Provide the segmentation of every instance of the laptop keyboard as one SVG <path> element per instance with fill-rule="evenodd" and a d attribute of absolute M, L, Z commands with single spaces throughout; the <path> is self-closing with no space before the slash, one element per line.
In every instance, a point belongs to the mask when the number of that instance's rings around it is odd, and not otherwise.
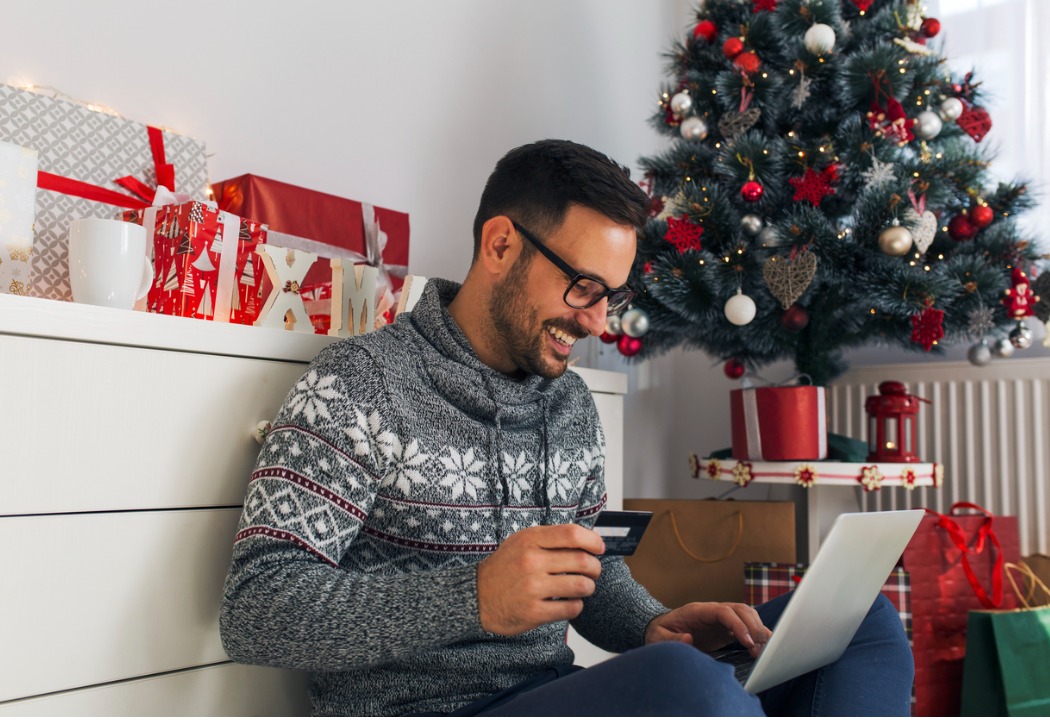
<path fill-rule="evenodd" d="M 738 644 L 733 644 L 708 654 L 717 661 L 733 665 L 734 669 L 734 675 L 738 682 L 743 685 L 747 680 L 754 666 L 756 659 L 750 655 L 749 651 Z"/>

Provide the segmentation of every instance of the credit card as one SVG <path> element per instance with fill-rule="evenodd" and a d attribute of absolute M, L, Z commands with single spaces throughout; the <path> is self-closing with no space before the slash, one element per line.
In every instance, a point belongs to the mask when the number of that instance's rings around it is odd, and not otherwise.
<path fill-rule="evenodd" d="M 606 548 L 605 555 L 617 555 L 628 556 L 634 553 L 652 517 L 652 512 L 644 511 L 610 511 L 600 511 L 595 523 L 594 530 L 603 537 Z"/>

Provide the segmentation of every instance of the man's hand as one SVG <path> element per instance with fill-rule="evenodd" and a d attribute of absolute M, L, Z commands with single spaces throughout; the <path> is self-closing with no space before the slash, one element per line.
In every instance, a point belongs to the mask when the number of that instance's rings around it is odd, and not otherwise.
<path fill-rule="evenodd" d="M 755 610 L 746 604 L 732 603 L 694 602 L 652 619 L 645 632 L 645 644 L 672 641 L 689 643 L 704 651 L 716 650 L 735 640 L 749 650 L 752 656 L 757 657 L 770 637 L 771 631 L 765 627 Z"/>
<path fill-rule="evenodd" d="M 574 618 L 583 610 L 583 599 L 593 594 L 602 566 L 595 556 L 604 553 L 604 543 L 600 535 L 579 525 L 532 526 L 513 534 L 504 541 L 494 553 L 480 563 L 477 570 L 478 597 L 481 625 L 487 631 L 503 635 L 516 635 L 544 624 Z"/>

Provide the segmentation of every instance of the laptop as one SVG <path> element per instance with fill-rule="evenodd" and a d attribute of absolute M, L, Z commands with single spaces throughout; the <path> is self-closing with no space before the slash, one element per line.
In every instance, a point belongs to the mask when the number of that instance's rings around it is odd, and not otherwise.
<path fill-rule="evenodd" d="M 842 514 L 835 521 L 812 564 L 801 579 L 762 653 L 756 660 L 740 647 L 711 653 L 715 659 L 735 664 L 737 678 L 748 692 L 757 693 L 837 660 L 847 647 L 898 561 L 925 513 L 922 509 Z"/>

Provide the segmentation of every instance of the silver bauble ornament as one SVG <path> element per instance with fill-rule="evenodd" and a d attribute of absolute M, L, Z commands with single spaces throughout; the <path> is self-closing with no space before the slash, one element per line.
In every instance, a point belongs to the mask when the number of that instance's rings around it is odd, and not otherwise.
<path fill-rule="evenodd" d="M 992 352 L 986 341 L 982 340 L 969 349 L 967 356 L 970 362 L 976 366 L 983 366 L 988 364 L 992 358 Z"/>
<path fill-rule="evenodd" d="M 674 115 L 681 116 L 689 112 L 693 106 L 693 102 L 690 95 L 685 92 L 679 92 L 672 97 L 670 103 L 670 107 Z"/>
<path fill-rule="evenodd" d="M 757 239 L 760 246 L 765 248 L 772 247 L 777 247 L 786 243 L 772 226 L 765 226 L 759 233 Z"/>
<path fill-rule="evenodd" d="M 949 97 L 942 101 L 939 108 L 941 117 L 946 121 L 954 121 L 958 119 L 964 111 L 964 107 L 962 101 L 954 97 Z"/>
<path fill-rule="evenodd" d="M 836 39 L 835 32 L 831 26 L 821 23 L 816 23 L 807 30 L 804 36 L 804 45 L 809 52 L 815 55 L 820 56 L 828 53 L 833 49 Z"/>
<path fill-rule="evenodd" d="M 611 335 L 618 335 L 622 334 L 621 319 L 620 315 L 609 315 L 606 320 L 606 332 Z"/>
<path fill-rule="evenodd" d="M 895 219 L 894 224 L 882 231 L 879 236 L 878 241 L 879 249 L 885 254 L 892 256 L 902 256 L 908 253 L 912 248 L 914 241 L 911 232 L 906 228 L 902 226 Z"/>
<path fill-rule="evenodd" d="M 730 322 L 736 325 L 741 326 L 746 325 L 752 321 L 756 315 L 757 309 L 756 305 L 753 299 L 743 293 L 742 289 L 738 288 L 737 293 L 728 300 L 725 305 L 724 310 L 725 315 Z"/>
<path fill-rule="evenodd" d="M 932 140 L 941 132 L 943 124 L 939 115 L 933 111 L 927 110 L 917 114 L 914 132 L 919 138 L 927 140 Z"/>
<path fill-rule="evenodd" d="M 758 236 L 764 227 L 764 223 L 761 217 L 755 214 L 747 214 L 742 217 L 740 223 L 741 230 L 746 234 L 753 237 Z"/>
<path fill-rule="evenodd" d="M 701 118 L 697 116 L 691 116 L 683 121 L 680 126 L 680 133 L 682 137 L 688 140 L 702 140 L 706 138 L 708 134 L 708 127 L 706 122 Z"/>
<path fill-rule="evenodd" d="M 998 357 L 1005 358 L 1011 357 L 1015 351 L 1015 347 L 1008 338 L 1004 337 L 997 340 L 994 346 L 994 352 Z"/>
<path fill-rule="evenodd" d="M 632 308 L 625 311 L 621 317 L 621 328 L 623 334 L 635 338 L 642 337 L 649 329 L 649 318 L 646 312 L 639 308 Z"/>
<path fill-rule="evenodd" d="M 1017 325 L 1009 334 L 1010 343 L 1017 349 L 1026 349 L 1031 346 L 1033 339 L 1033 335 L 1031 331 L 1023 321 L 1017 323 Z"/>

